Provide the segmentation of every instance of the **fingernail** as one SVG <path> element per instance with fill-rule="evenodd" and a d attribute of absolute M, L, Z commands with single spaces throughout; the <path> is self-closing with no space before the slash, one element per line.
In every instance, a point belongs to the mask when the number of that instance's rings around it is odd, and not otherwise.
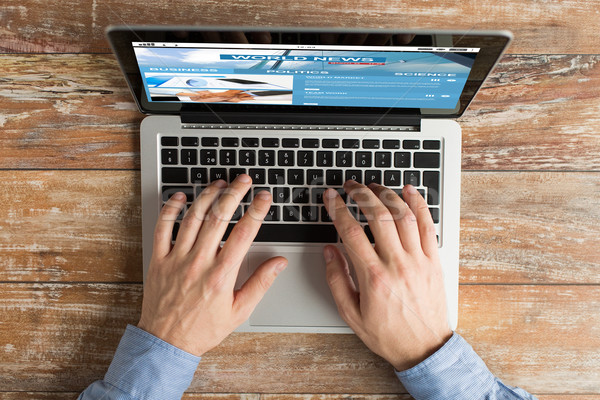
<path fill-rule="evenodd" d="M 270 193 L 267 191 L 263 191 L 265 190 L 261 191 L 255 196 L 257 197 L 261 200 L 269 200 L 270 198 Z"/>
<path fill-rule="evenodd" d="M 413 186 L 411 185 L 407 185 L 407 191 L 409 194 L 413 194 L 417 193 L 417 189 Z"/>
<path fill-rule="evenodd" d="M 239 176 L 236 178 L 240 181 L 238 182 L 246 183 L 250 183 L 251 181 L 251 180 L 250 176 L 246 175 L 247 174 L 243 174 Z"/>
<path fill-rule="evenodd" d="M 283 261 L 279 263 L 275 266 L 275 270 L 278 274 L 279 273 L 285 269 L 287 265 L 287 261 Z"/>
<path fill-rule="evenodd" d="M 184 193 L 180 192 L 178 192 L 173 195 L 173 199 L 177 200 L 179 200 L 177 201 L 182 200 L 186 197 Z"/>
<path fill-rule="evenodd" d="M 329 247 L 325 247 L 324 252 L 324 256 L 326 263 L 328 263 L 333 260 L 334 256 L 333 250 Z"/>
<path fill-rule="evenodd" d="M 218 187 L 223 188 L 227 186 L 227 183 L 223 180 L 216 180 L 218 181 L 214 181 L 213 184 L 214 185 Z"/>
<path fill-rule="evenodd" d="M 325 197 L 331 199 L 335 198 L 338 194 L 334 189 L 327 189 L 325 193 Z"/>

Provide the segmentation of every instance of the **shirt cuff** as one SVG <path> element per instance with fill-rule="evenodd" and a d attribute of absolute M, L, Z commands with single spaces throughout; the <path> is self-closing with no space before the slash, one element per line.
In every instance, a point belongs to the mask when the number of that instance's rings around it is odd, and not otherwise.
<path fill-rule="evenodd" d="M 396 371 L 396 374 L 407 391 L 417 400 L 434 399 L 463 399 L 465 393 L 469 393 L 469 398 L 481 398 L 492 389 L 495 379 L 485 364 L 468 343 L 455 331 L 453 335 L 438 351 L 416 366 L 401 372 Z"/>
<path fill-rule="evenodd" d="M 196 369 L 201 358 L 184 351 L 135 326 L 128 325 L 125 333 L 120 342 L 112 362 L 104 378 L 105 382 L 118 388 L 132 397 L 140 400 L 149 399 L 159 399 L 166 400 L 175 399 L 179 400 L 191 383 Z"/>

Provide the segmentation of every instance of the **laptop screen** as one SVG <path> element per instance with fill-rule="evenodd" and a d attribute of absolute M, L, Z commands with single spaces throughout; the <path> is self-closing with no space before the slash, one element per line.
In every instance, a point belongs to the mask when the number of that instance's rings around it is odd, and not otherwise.
<path fill-rule="evenodd" d="M 480 48 L 412 47 L 295 45 L 233 45 L 225 46 L 221 43 L 157 43 L 133 42 L 133 47 L 147 97 L 148 102 L 169 102 L 314 106 L 402 108 L 430 108 L 456 110 L 464 87 Z"/>
<path fill-rule="evenodd" d="M 316 114 L 342 116 L 405 116 L 456 117 L 462 114 L 510 41 L 510 34 L 503 32 L 468 33 L 462 32 L 414 32 L 359 30 L 277 29 L 266 31 L 259 28 L 214 28 L 112 27 L 107 34 L 141 111 L 147 113 L 165 114 L 202 113 L 223 116 L 238 114 L 267 117 L 289 115 L 309 117 Z"/>

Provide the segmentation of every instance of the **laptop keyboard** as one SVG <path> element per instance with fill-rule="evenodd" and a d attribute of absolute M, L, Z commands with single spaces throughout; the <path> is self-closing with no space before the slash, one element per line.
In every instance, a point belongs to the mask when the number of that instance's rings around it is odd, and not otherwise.
<path fill-rule="evenodd" d="M 438 139 L 408 138 L 399 139 L 329 138 L 310 138 L 307 132 L 301 132 L 305 138 L 242 136 L 160 136 L 162 199 L 163 205 L 173 193 L 181 191 L 187 194 L 187 205 L 178 218 L 179 221 L 193 201 L 210 182 L 220 179 L 230 182 L 243 173 L 250 174 L 254 183 L 234 214 L 223 240 L 225 240 L 256 194 L 264 190 L 272 193 L 273 203 L 254 242 L 337 243 L 340 239 L 323 204 L 323 193 L 329 187 L 336 189 L 347 203 L 350 211 L 363 226 L 372 243 L 373 238 L 364 215 L 341 187 L 349 178 L 366 185 L 373 182 L 385 185 L 400 195 L 403 185 L 408 184 L 415 186 L 427 202 L 439 236 L 441 215 L 440 189 L 442 141 Z M 175 240 L 179 226 L 176 221 L 173 234 Z"/>

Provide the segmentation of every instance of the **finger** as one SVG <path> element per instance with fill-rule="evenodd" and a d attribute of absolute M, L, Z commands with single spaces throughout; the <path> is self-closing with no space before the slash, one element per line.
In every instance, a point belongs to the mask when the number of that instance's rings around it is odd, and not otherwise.
<path fill-rule="evenodd" d="M 224 180 L 219 180 L 212 183 L 202 191 L 188 210 L 182 219 L 176 242 L 174 246 L 174 251 L 182 251 L 186 253 L 191 249 L 197 238 L 199 230 L 202 225 L 211 206 L 225 187 L 228 186 Z"/>
<path fill-rule="evenodd" d="M 221 241 L 231 219 L 234 213 L 244 196 L 250 188 L 252 181 L 249 175 L 241 174 L 233 181 L 228 188 L 223 191 L 217 201 L 213 202 L 206 216 L 205 221 L 198 234 L 195 246 L 197 246 L 199 251 L 216 251 Z"/>
<path fill-rule="evenodd" d="M 324 248 L 324 256 L 326 264 L 326 269 L 327 281 L 338 309 L 339 314 L 350 327 L 354 329 L 360 320 L 360 310 L 358 292 L 349 272 L 348 263 L 343 254 L 334 246 L 329 245 Z"/>
<path fill-rule="evenodd" d="M 366 218 L 374 238 L 377 253 L 387 258 L 393 254 L 401 247 L 400 240 L 394 218 L 390 210 L 371 189 L 361 184 L 349 180 L 344 186 L 344 188 L 348 194 L 357 204 Z"/>
<path fill-rule="evenodd" d="M 366 279 L 368 274 L 364 267 L 379 263 L 379 258 L 363 230 L 361 226 L 351 214 L 346 205 L 336 190 L 328 189 L 323 196 L 325 206 L 333 222 L 335 227 L 343 242 L 345 248 L 357 271 L 359 283 Z"/>
<path fill-rule="evenodd" d="M 427 204 L 425 200 L 417 190 L 411 185 L 406 185 L 403 189 L 403 197 L 407 199 L 408 205 L 416 217 L 422 250 L 428 257 L 438 256 L 438 242 L 437 242 L 435 226 Z"/>
<path fill-rule="evenodd" d="M 266 191 L 261 191 L 256 196 L 243 216 L 235 225 L 228 238 L 219 253 L 218 258 L 222 265 L 235 266 L 239 266 L 253 242 L 270 207 L 272 200 L 271 194 Z"/>
<path fill-rule="evenodd" d="M 240 324 L 247 319 L 271 286 L 280 272 L 287 266 L 287 260 L 283 257 L 275 257 L 266 261 L 260 265 L 236 293 L 233 306 L 235 314 L 239 317 Z"/>
<path fill-rule="evenodd" d="M 185 204 L 186 195 L 180 191 L 171 196 L 162 208 L 154 231 L 153 252 L 153 256 L 160 258 L 165 257 L 171 250 L 171 243 L 174 224 L 178 216 Z"/>

